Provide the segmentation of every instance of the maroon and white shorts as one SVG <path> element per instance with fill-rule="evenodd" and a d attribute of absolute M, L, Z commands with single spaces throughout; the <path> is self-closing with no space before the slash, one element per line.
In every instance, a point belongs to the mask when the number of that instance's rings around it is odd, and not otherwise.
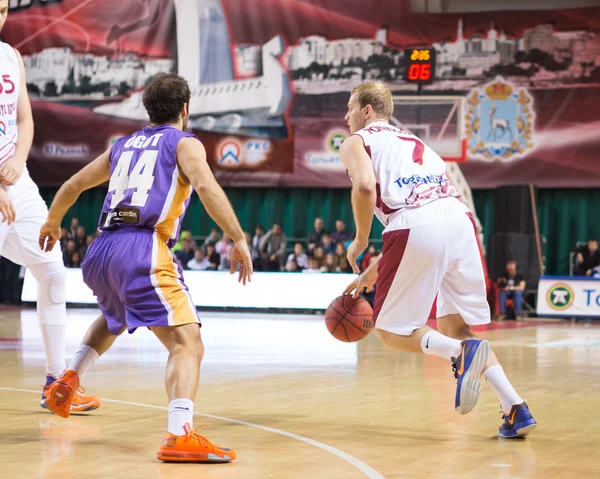
<path fill-rule="evenodd" d="M 374 321 L 377 328 L 397 334 L 406 336 L 425 325 L 437 295 L 437 318 L 452 314 L 460 314 L 468 325 L 486 324 L 490 322 L 490 312 L 486 297 L 486 286 L 481 256 L 471 214 L 460 211 L 435 222 L 412 228 L 384 231 L 382 256 L 378 264 L 374 313 Z"/>

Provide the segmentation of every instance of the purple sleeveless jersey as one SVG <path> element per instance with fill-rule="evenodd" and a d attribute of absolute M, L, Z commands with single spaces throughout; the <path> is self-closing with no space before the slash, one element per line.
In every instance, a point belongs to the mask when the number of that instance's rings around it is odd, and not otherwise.
<path fill-rule="evenodd" d="M 170 126 L 147 127 L 113 144 L 110 156 L 111 177 L 99 224 L 102 234 L 92 242 L 86 253 L 82 266 L 83 280 L 93 292 L 113 334 L 119 334 L 124 327 L 132 332 L 138 327 L 175 326 L 199 322 L 198 315 L 184 280 L 182 270 L 169 248 L 176 242 L 192 189 L 179 174 L 176 158 L 177 144 L 181 138 L 194 136 Z"/>
<path fill-rule="evenodd" d="M 191 196 L 192 188 L 185 183 L 178 170 L 176 155 L 177 144 L 181 138 L 196 137 L 170 126 L 162 125 L 144 128 L 129 136 L 117 140 L 113 146 L 110 155 L 110 167 L 111 175 L 108 192 L 104 202 L 98 227 L 102 230 L 116 229 L 125 226 L 133 226 L 153 230 L 172 247 L 177 241 L 183 217 Z"/>

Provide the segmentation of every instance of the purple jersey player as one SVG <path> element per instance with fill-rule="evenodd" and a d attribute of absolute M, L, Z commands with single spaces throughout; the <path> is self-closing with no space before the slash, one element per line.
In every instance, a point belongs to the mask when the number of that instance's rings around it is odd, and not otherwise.
<path fill-rule="evenodd" d="M 159 460 L 182 462 L 229 462 L 237 456 L 233 450 L 213 445 L 193 430 L 193 400 L 196 393 L 203 350 L 197 313 L 179 266 L 169 248 L 175 243 L 193 189 L 197 192 L 208 213 L 235 243 L 231 256 L 233 275 L 239 263 L 238 281 L 246 283 L 252 275 L 252 262 L 243 231 L 225 194 L 216 181 L 207 163 L 205 149 L 195 136 L 184 132 L 188 124 L 190 92 L 186 80 L 174 74 L 157 74 L 143 93 L 143 102 L 151 121 L 151 125 L 119 140 L 108 150 L 65 183 L 55 197 L 40 235 L 40 248 L 50 251 L 61 237 L 60 224 L 69 208 L 83 191 L 109 181 L 109 187 L 99 221 L 100 236 L 90 245 L 82 266 L 84 280 L 97 297 L 102 314 L 91 326 L 65 374 L 54 383 L 47 394 L 48 409 L 63 417 L 68 417 L 71 400 L 78 389 L 80 377 L 94 361 L 110 347 L 118 335 L 126 329 L 131 333 L 139 326 L 149 327 L 170 352 L 166 378 L 169 403 L 168 431 L 158 454 Z"/>

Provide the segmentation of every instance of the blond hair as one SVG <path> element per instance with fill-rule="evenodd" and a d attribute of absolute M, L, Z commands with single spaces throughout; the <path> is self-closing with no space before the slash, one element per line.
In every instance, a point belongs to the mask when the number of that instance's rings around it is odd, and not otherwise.
<path fill-rule="evenodd" d="M 393 113 L 394 107 L 391 91 L 387 88 L 383 82 L 377 81 L 372 82 L 366 82 L 354 88 L 351 93 L 358 95 L 358 102 L 361 108 L 371 105 L 376 115 L 389 120 Z"/>

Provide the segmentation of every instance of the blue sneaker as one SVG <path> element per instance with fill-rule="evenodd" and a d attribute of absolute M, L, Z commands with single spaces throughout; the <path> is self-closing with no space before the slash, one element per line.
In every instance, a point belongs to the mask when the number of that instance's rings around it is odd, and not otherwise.
<path fill-rule="evenodd" d="M 524 402 L 517 405 L 513 405 L 509 414 L 507 415 L 503 415 L 504 422 L 499 429 L 499 437 L 512 438 L 525 436 L 537 428 L 537 423 L 530 412 L 527 404 Z"/>
<path fill-rule="evenodd" d="M 462 415 L 469 413 L 476 405 L 480 395 L 481 372 L 487 362 L 490 351 L 490 345 L 487 340 L 470 339 L 461 342 L 462 350 L 460 355 L 456 358 L 452 358 L 454 375 L 457 380 L 457 385 L 455 401 L 455 408 L 458 413 Z"/>
<path fill-rule="evenodd" d="M 48 389 L 56 380 L 57 379 L 49 375 L 47 375 L 46 378 L 46 383 L 43 387 L 43 390 L 41 396 L 40 406 L 45 409 L 47 409 L 46 401 L 46 397 L 45 395 Z"/>

